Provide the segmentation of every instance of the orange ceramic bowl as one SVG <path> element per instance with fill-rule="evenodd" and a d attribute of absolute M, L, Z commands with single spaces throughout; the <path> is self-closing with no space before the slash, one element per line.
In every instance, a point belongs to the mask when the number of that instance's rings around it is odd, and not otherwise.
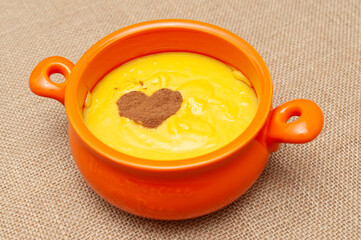
<path fill-rule="evenodd" d="M 31 90 L 38 95 L 53 98 L 64 104 L 69 121 L 69 142 L 74 159 L 81 174 L 94 191 L 110 203 L 127 212 L 147 218 L 171 220 L 193 218 L 213 212 L 227 205 L 242 195 L 256 180 L 264 169 L 271 152 L 277 150 L 279 143 L 303 143 L 311 141 L 320 133 L 323 123 L 323 115 L 319 107 L 311 101 L 303 99 L 293 100 L 272 110 L 272 84 L 270 74 L 263 60 L 253 47 L 236 35 L 222 28 L 205 23 L 187 20 L 157 20 L 133 25 L 119 30 L 107 36 L 92 46 L 75 65 L 65 58 L 59 57 L 50 57 L 39 63 L 32 72 L 29 82 Z M 212 57 L 233 66 L 243 72 L 252 83 L 259 100 L 259 107 L 255 117 L 248 128 L 236 139 L 220 149 L 205 155 L 188 159 L 168 161 L 147 160 L 130 156 L 110 148 L 94 136 L 87 128 L 82 119 L 82 110 L 87 93 L 92 90 L 99 80 L 113 69 L 130 60 L 144 55 L 169 51 L 182 51 L 198 53 Z M 55 72 L 65 76 L 65 83 L 53 83 L 48 77 Z M 293 116 L 300 116 L 295 122 L 287 123 L 288 119 Z"/>

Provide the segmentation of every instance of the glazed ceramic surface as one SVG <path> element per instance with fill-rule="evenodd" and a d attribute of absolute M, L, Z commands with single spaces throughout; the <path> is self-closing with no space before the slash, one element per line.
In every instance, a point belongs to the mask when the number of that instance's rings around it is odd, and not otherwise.
<path fill-rule="evenodd" d="M 186 20 L 157 20 L 133 25 L 110 34 L 92 46 L 75 65 L 65 58 L 59 57 L 50 57 L 37 64 L 30 77 L 29 84 L 32 91 L 38 95 L 53 98 L 64 104 L 69 121 L 69 142 L 74 159 L 81 174 L 94 191 L 110 203 L 127 212 L 147 218 L 176 220 L 201 216 L 219 209 L 235 200 L 251 187 L 263 170 L 272 151 L 276 151 L 280 143 L 305 143 L 314 139 L 321 131 L 323 124 L 323 116 L 319 107 L 310 100 L 298 99 L 283 104 L 272 110 L 272 84 L 270 75 L 265 63 L 253 47 L 236 35 L 222 28 L 201 22 Z M 215 58 L 240 70 L 251 81 L 259 101 L 259 105 L 255 118 L 244 132 L 232 142 L 213 152 L 197 157 L 172 161 L 161 161 L 138 158 L 127 155 L 110 148 L 95 137 L 87 128 L 82 119 L 82 110 L 86 96 L 102 77 L 118 66 L 132 59 L 149 54 L 175 51 L 194 52 Z M 49 77 L 54 73 L 59 73 L 65 76 L 65 82 L 61 83 L 52 82 Z M 293 116 L 300 116 L 295 122 L 286 122 Z"/>

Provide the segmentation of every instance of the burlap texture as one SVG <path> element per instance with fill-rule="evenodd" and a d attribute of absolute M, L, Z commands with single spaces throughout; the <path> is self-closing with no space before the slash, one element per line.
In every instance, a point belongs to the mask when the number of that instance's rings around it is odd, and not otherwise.
<path fill-rule="evenodd" d="M 361 79 L 361 2 L 357 0 L 351 1 L 295 1 L 239 0 L 191 1 L 138 1 L 134 0 L 120 1 L 61 0 L 57 1 L 0 0 L 0 235 L 0 239 L 361 239 L 361 168 L 360 155 Z M 274 82 L 274 106 L 299 97 L 311 99 L 320 105 L 325 115 L 325 124 L 322 134 L 314 141 L 304 145 L 283 145 L 282 149 L 272 155 L 263 174 L 251 189 L 231 205 L 215 213 L 192 220 L 172 222 L 149 220 L 133 216 L 115 208 L 96 195 L 87 185 L 78 172 L 71 156 L 67 138 L 67 119 L 63 106 L 54 100 L 39 97 L 31 93 L 28 86 L 28 78 L 35 65 L 44 58 L 55 55 L 64 56 L 75 63 L 88 48 L 102 37 L 122 27 L 142 21 L 163 18 L 184 18 L 204 21 L 218 25 L 236 33 L 256 48 L 267 63 Z"/>

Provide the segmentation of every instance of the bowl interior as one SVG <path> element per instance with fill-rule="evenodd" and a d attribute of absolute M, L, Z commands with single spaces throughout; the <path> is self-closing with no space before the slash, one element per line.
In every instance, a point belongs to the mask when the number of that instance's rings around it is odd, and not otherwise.
<path fill-rule="evenodd" d="M 142 56 L 155 53 L 181 51 L 203 54 L 219 60 L 240 70 L 252 83 L 259 101 L 259 107 L 254 119 L 250 125 L 241 135 L 228 145 L 209 154 L 191 159 L 186 161 L 198 161 L 214 159 L 232 153 L 254 138 L 264 123 L 271 107 L 272 90 L 271 81 L 268 70 L 264 62 L 257 52 L 246 42 L 234 34 L 221 28 L 208 24 L 191 21 L 154 21 L 147 23 L 138 24 L 120 30 L 109 35 L 98 42 L 84 54 L 75 67 L 66 97 L 66 106 L 72 114 L 67 114 L 70 122 L 80 136 L 99 151 L 111 151 L 91 134 L 82 121 L 82 110 L 87 93 L 93 89 L 99 80 L 108 73 L 122 64 L 132 59 Z M 131 161 L 137 160 L 124 154 L 117 157 L 125 157 Z M 67 103 L 71 101 L 71 106 Z M 116 154 L 112 151 L 111 155 Z M 174 161 L 165 161 L 169 163 Z"/>

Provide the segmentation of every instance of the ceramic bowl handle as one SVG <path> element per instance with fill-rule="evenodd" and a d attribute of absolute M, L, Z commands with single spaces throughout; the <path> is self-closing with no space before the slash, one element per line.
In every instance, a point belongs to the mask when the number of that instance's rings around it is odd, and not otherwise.
<path fill-rule="evenodd" d="M 324 120 L 322 112 L 318 105 L 313 102 L 309 100 L 303 99 L 298 99 L 285 103 L 275 108 L 271 113 L 268 129 L 267 137 L 269 142 L 274 143 L 305 143 L 311 141 L 318 136 L 322 129 Z M 299 118 L 293 122 L 287 122 L 292 116 L 299 116 Z"/>
<path fill-rule="evenodd" d="M 34 93 L 38 95 L 55 99 L 64 104 L 64 100 L 66 87 L 69 81 L 68 75 L 69 76 L 74 65 L 74 64 L 67 59 L 59 56 L 54 56 L 56 57 L 51 57 L 47 58 L 42 61 L 35 67 L 30 76 L 29 80 L 29 84 L 30 88 Z M 61 83 L 58 83 L 51 81 L 50 76 L 55 73 L 59 73 L 63 75 L 65 79 L 65 81 Z"/>

